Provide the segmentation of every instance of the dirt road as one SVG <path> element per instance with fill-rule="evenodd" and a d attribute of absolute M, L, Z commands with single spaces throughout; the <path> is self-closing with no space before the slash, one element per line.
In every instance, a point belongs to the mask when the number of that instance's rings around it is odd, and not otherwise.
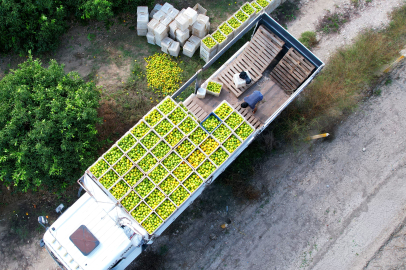
<path fill-rule="evenodd" d="M 225 205 L 212 200 L 209 193 L 224 187 L 218 186 L 204 193 L 202 198 L 194 207 L 213 204 L 212 212 L 192 221 L 186 220 L 179 222 L 179 231 L 185 231 L 176 235 L 169 233 L 156 241 L 152 247 L 156 254 L 163 254 L 160 264 L 153 265 L 159 269 L 240 269 L 364 269 L 387 269 L 388 264 L 393 267 L 402 265 L 405 261 L 381 253 L 387 252 L 393 255 L 391 245 L 392 237 L 400 234 L 406 215 L 406 154 L 405 150 L 406 116 L 405 106 L 406 98 L 406 63 L 385 83 L 379 87 L 381 95 L 373 97 L 359 107 L 352 116 L 338 127 L 333 140 L 321 141 L 298 150 L 275 155 L 264 161 L 261 170 L 254 175 L 257 184 L 266 194 L 260 202 L 247 205 L 229 205 L 231 222 L 226 230 L 219 228 L 225 219 Z M 405 248 L 405 241 L 397 240 L 396 248 Z M 140 263 L 132 269 L 144 269 Z M 388 251 L 379 251 L 386 245 Z"/>

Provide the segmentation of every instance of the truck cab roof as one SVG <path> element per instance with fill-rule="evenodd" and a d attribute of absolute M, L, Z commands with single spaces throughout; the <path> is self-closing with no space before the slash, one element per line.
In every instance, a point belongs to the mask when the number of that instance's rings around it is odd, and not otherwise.
<path fill-rule="evenodd" d="M 97 196 L 91 196 L 86 192 L 71 207 L 67 209 L 47 231 L 44 236 L 44 241 L 52 253 L 69 269 L 110 269 L 121 256 L 133 247 L 132 243 L 128 236 L 125 232 L 120 222 L 122 218 L 125 218 L 126 213 L 107 196 L 102 193 L 98 193 Z"/>

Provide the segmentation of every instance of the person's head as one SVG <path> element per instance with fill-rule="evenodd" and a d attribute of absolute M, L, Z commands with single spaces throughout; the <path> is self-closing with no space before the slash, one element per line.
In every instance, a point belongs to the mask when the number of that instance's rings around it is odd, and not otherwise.
<path fill-rule="evenodd" d="M 245 108 L 249 106 L 247 102 L 243 102 L 241 105 L 242 108 Z"/>

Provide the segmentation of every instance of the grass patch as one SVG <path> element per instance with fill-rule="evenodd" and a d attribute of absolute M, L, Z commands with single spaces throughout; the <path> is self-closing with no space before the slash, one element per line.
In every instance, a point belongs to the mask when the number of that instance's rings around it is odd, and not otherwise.
<path fill-rule="evenodd" d="M 349 13 L 340 13 L 336 12 L 332 13 L 329 10 L 328 12 L 321 20 L 318 26 L 317 25 L 317 30 L 326 34 L 333 33 L 337 33 L 344 24 L 349 21 Z"/>
<path fill-rule="evenodd" d="M 271 14 L 272 18 L 275 20 L 285 28 L 287 29 L 287 23 L 295 19 L 299 13 L 300 9 L 299 8 L 300 0 L 289 0 L 278 6 Z"/>
<path fill-rule="evenodd" d="M 318 39 L 317 41 L 316 33 L 312 31 L 307 31 L 302 33 L 300 39 L 299 37 L 299 41 L 309 49 L 311 49 L 318 44 Z"/>
<path fill-rule="evenodd" d="M 380 31 L 368 30 L 358 36 L 354 44 L 338 50 L 330 59 L 328 64 L 318 77 L 304 91 L 300 100 L 296 100 L 294 104 L 285 110 L 275 131 L 286 138 L 295 139 L 306 136 L 309 129 L 323 131 L 326 127 L 334 125 L 347 113 L 353 110 L 357 104 L 366 94 L 366 89 L 369 89 L 375 85 L 379 79 L 376 74 L 384 65 L 394 60 L 406 43 L 406 5 L 395 10 L 391 14 L 391 21 L 388 27 Z M 390 79 L 386 83 L 391 84 Z"/>

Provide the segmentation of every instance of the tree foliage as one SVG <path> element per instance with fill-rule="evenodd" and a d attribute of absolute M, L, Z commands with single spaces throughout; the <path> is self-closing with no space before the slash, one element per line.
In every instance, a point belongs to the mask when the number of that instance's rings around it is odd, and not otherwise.
<path fill-rule="evenodd" d="M 63 65 L 59 65 L 52 59 L 48 68 L 42 68 L 40 60 L 33 60 L 31 54 L 27 61 L 19 65 L 18 70 L 13 70 L 0 81 L 0 180 L 9 185 L 13 185 L 19 190 L 26 191 L 30 189 L 36 190 L 40 187 L 60 190 L 73 183 L 94 158 L 96 139 L 96 133 L 95 124 L 100 121 L 97 115 L 97 109 L 99 105 L 99 93 L 93 83 L 85 83 L 78 73 L 72 72 L 66 75 L 63 70 Z"/>
<path fill-rule="evenodd" d="M 67 30 L 68 26 L 67 19 L 73 16 L 78 19 L 87 20 L 106 20 L 121 12 L 135 11 L 138 5 L 152 5 L 153 0 L 0 0 L 0 51 L 6 52 L 13 51 L 18 53 L 31 51 L 36 52 L 43 52 L 56 49 L 59 44 L 59 37 Z"/>
<path fill-rule="evenodd" d="M 58 38 L 66 31 L 66 10 L 63 5 L 59 4 L 59 1 L 31 0 L 4 0 L 0 2 L 0 50 L 7 52 L 11 50 L 17 52 L 32 50 L 40 52 L 56 49 L 58 43 Z"/>

